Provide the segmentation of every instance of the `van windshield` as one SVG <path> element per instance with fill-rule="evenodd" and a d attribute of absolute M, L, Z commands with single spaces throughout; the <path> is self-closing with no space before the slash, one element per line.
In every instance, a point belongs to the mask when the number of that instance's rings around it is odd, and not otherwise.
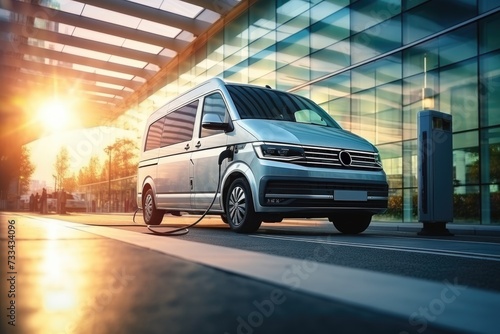
<path fill-rule="evenodd" d="M 226 85 L 228 90 L 242 119 L 265 119 L 286 121 L 319 125 L 338 128 L 340 127 L 327 112 L 312 101 L 306 98 L 296 95 L 270 89 L 247 86 L 231 85 Z"/>

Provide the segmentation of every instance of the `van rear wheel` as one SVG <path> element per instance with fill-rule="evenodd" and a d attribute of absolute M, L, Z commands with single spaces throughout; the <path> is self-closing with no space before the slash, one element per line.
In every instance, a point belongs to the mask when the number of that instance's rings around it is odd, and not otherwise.
<path fill-rule="evenodd" d="M 353 235 L 361 233 L 367 229 L 370 223 L 372 218 L 372 214 L 340 214 L 330 218 L 330 221 L 332 221 L 336 229 L 340 232 L 344 234 L 348 234 Z"/>
<path fill-rule="evenodd" d="M 251 233 L 258 230 L 262 222 L 259 217 L 255 212 L 251 191 L 247 181 L 242 178 L 238 178 L 230 185 L 226 199 L 226 215 L 228 223 L 233 231 L 240 233 Z"/>
<path fill-rule="evenodd" d="M 143 199 L 143 218 L 146 225 L 159 225 L 163 219 L 164 211 L 162 210 L 158 210 L 155 203 L 153 189 L 148 189 Z"/>

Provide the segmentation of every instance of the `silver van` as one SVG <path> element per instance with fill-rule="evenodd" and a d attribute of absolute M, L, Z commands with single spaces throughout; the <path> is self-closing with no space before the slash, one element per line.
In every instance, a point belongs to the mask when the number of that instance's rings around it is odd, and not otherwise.
<path fill-rule="evenodd" d="M 183 213 L 200 214 L 208 209 L 208 214 L 216 214 L 236 232 L 247 233 L 255 232 L 263 222 L 279 222 L 284 218 L 314 218 L 327 217 L 341 233 L 360 234 L 370 225 L 372 215 L 386 211 L 388 198 L 388 185 L 377 148 L 366 140 L 341 128 L 332 117 L 315 103 L 304 97 L 266 87 L 230 83 L 214 78 L 192 89 L 169 102 L 151 115 L 148 120 L 142 142 L 137 182 L 137 205 L 142 208 L 145 224 L 159 225 L 165 213 L 179 215 Z"/>

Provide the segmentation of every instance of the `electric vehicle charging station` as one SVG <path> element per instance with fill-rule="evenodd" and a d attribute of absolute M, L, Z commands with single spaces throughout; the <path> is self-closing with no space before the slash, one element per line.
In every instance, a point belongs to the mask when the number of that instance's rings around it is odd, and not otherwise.
<path fill-rule="evenodd" d="M 423 229 L 417 234 L 422 235 L 453 235 L 446 229 L 446 223 L 453 221 L 453 164 L 452 141 L 452 115 L 433 110 L 424 110 L 419 112 L 417 116 L 418 154 L 418 212 L 419 222 L 423 222 Z"/>

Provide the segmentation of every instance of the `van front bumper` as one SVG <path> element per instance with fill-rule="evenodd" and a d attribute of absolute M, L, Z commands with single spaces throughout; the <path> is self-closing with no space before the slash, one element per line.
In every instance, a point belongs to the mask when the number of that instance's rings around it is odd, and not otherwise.
<path fill-rule="evenodd" d="M 256 210 L 263 213 L 273 213 L 278 214 L 282 217 L 321 217 L 343 211 L 352 211 L 365 212 L 373 214 L 382 213 L 386 210 L 388 201 L 388 185 L 386 181 L 374 180 L 332 179 L 316 178 L 295 178 L 291 179 L 286 177 L 273 176 L 261 178 L 259 185 L 259 193 L 258 198 L 259 206 Z"/>

